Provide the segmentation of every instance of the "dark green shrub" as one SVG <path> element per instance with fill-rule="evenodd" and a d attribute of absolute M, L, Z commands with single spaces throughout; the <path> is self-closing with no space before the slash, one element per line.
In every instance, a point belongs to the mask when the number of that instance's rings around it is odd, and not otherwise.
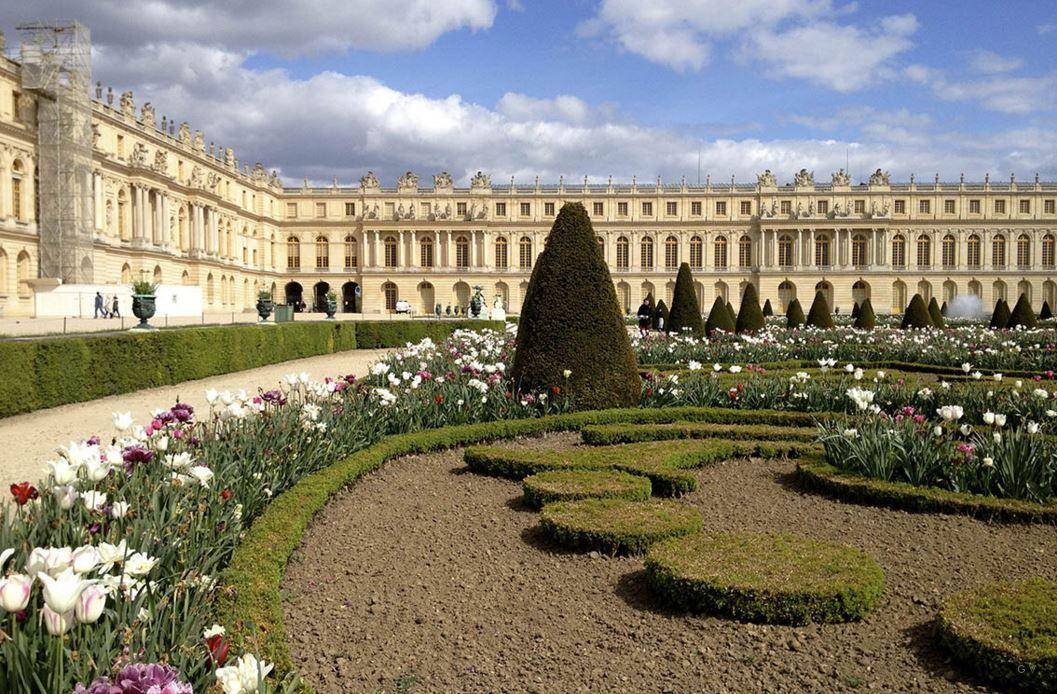
<path fill-rule="evenodd" d="M 930 300 L 928 306 L 928 311 L 933 327 L 941 329 L 945 328 L 945 322 L 939 305 L 934 295 Z"/>
<path fill-rule="evenodd" d="M 928 328 L 933 326 L 932 320 L 927 307 L 923 299 L 920 294 L 915 294 L 912 298 L 905 311 L 901 324 L 901 329 L 917 329 Z"/>
<path fill-rule="evenodd" d="M 762 311 L 764 317 L 772 317 L 774 314 L 774 312 L 769 298 L 765 300 Z"/>
<path fill-rule="evenodd" d="M 584 500 L 551 503 L 543 507 L 540 514 L 540 528 L 556 542 L 584 550 L 597 550 L 612 554 L 642 554 L 652 544 L 661 540 L 699 532 L 703 526 L 702 514 L 693 506 L 671 500 L 652 499 L 645 501 L 631 501 L 619 499 L 582 499 Z"/>
<path fill-rule="evenodd" d="M 857 316 L 854 322 L 854 327 L 858 329 L 871 330 L 875 328 L 876 324 L 875 314 L 872 308 L 872 301 L 867 297 L 862 303 Z"/>
<path fill-rule="evenodd" d="M 652 292 L 647 294 L 647 295 L 644 301 L 650 309 L 651 315 L 655 309 L 655 300 L 653 296 Z"/>
<path fill-rule="evenodd" d="M 1022 293 L 1014 307 L 1006 327 L 1011 329 L 1016 327 L 1033 328 L 1037 327 L 1037 320 L 1026 295 Z"/>
<path fill-rule="evenodd" d="M 1043 301 L 1042 307 L 1039 316 L 1039 320 L 1047 320 L 1053 318 L 1053 314 L 1050 306 L 1048 301 Z"/>
<path fill-rule="evenodd" d="M 725 304 L 726 309 L 730 318 L 731 324 L 736 324 L 737 314 L 734 310 L 732 304 L 728 299 Z"/>
<path fill-rule="evenodd" d="M 735 321 L 731 319 L 726 303 L 723 298 L 717 296 L 712 307 L 705 325 L 705 334 L 712 335 L 717 329 L 730 334 L 735 332 Z"/>
<path fill-rule="evenodd" d="M 519 322 L 514 359 L 511 374 L 519 389 L 545 391 L 555 387 L 565 388 L 577 408 L 600 409 L 638 404 L 641 389 L 636 360 L 617 300 L 616 293 L 606 263 L 600 255 L 590 219 L 582 203 L 567 203 L 562 207 L 547 238 L 545 247 L 533 270 Z M 569 379 L 563 376 L 565 370 L 572 371 Z"/>
<path fill-rule="evenodd" d="M 584 443 L 597 446 L 667 440 L 720 438 L 726 440 L 779 441 L 813 443 L 816 438 L 816 430 L 812 425 L 814 420 L 806 419 L 793 421 L 802 421 L 804 426 L 788 426 L 767 424 L 694 422 L 643 425 L 635 424 L 592 425 L 581 428 L 581 438 Z"/>
<path fill-rule="evenodd" d="M 553 470 L 539 473 L 525 478 L 522 483 L 524 497 L 527 503 L 534 508 L 538 509 L 549 503 L 592 498 L 598 499 L 605 498 L 644 501 L 650 498 L 652 489 L 649 478 L 615 470 Z"/>
<path fill-rule="evenodd" d="M 652 589 L 668 602 L 683 609 L 722 615 L 745 621 L 779 624 L 833 623 L 859 620 L 879 604 L 883 591 L 884 575 L 880 566 L 868 554 L 849 546 L 789 535 L 739 532 L 698 534 L 665 541 L 652 546 L 645 560 L 647 580 Z"/>
<path fill-rule="evenodd" d="M 861 309 L 859 303 L 853 301 L 853 308 L 850 316 L 854 319 L 858 317 Z"/>
<path fill-rule="evenodd" d="M 943 318 L 946 318 L 948 315 L 948 305 L 945 300 L 940 307 L 940 313 Z"/>
<path fill-rule="evenodd" d="M 829 306 L 822 291 L 817 291 L 809 311 L 806 321 L 806 326 L 827 329 L 833 328 L 833 321 Z"/>
<path fill-rule="evenodd" d="M 668 333 L 678 333 L 688 331 L 696 335 L 702 335 L 704 331 L 704 326 L 702 322 L 701 309 L 696 294 L 689 264 L 684 262 L 679 267 L 673 294 L 673 301 L 669 316 L 669 323 L 667 329 Z"/>
<path fill-rule="evenodd" d="M 745 289 L 736 323 L 736 333 L 753 333 L 765 327 L 765 319 L 760 307 L 757 291 L 754 284 L 749 283 Z"/>
<path fill-rule="evenodd" d="M 993 329 L 1004 329 L 1007 327 L 1011 317 L 1011 313 L 1007 304 L 1004 299 L 999 299 L 996 303 L 992 316 L 990 320 L 989 327 Z"/>
<path fill-rule="evenodd" d="M 786 310 L 787 324 L 788 329 L 798 328 L 804 325 L 805 317 L 798 299 L 794 298 L 789 303 Z"/>
<path fill-rule="evenodd" d="M 670 312 L 664 301 L 660 300 L 652 313 L 651 321 L 653 330 L 659 330 L 666 329 L 668 325 Z"/>

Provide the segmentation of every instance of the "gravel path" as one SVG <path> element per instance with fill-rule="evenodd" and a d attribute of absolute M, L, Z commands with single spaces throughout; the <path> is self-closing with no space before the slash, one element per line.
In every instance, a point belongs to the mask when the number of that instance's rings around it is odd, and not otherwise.
<path fill-rule="evenodd" d="M 535 531 L 537 515 L 520 504 L 520 484 L 467 473 L 458 451 L 396 460 L 335 498 L 308 531 L 284 578 L 284 609 L 290 646 L 297 666 L 318 691 L 539 692 L 839 691 L 852 690 L 967 692 L 980 688 L 960 675 L 930 646 L 929 627 L 939 595 L 980 582 L 1038 574 L 1057 579 L 1057 534 L 1051 526 L 995 526 L 960 516 L 927 515 L 845 504 L 799 491 L 787 482 L 794 467 L 789 461 L 729 461 L 698 471 L 701 487 L 683 500 L 701 508 L 708 529 L 782 530 L 853 544 L 875 556 L 886 572 L 886 588 L 881 606 L 861 623 L 802 627 L 757 626 L 708 617 L 688 617 L 658 608 L 644 583 L 641 559 L 572 554 L 549 545 Z M 541 445 L 575 442 L 571 435 L 551 435 Z"/>
<path fill-rule="evenodd" d="M 35 481 L 43 476 L 46 460 L 54 458 L 57 447 L 98 433 L 105 437 L 113 433 L 112 412 L 131 412 L 139 420 L 146 421 L 150 411 L 158 407 L 168 406 L 179 400 L 190 403 L 196 408 L 207 408 L 204 393 L 207 388 L 236 391 L 243 388 L 252 393 L 260 386 L 275 387 L 287 373 L 304 371 L 317 378 L 350 373 L 362 374 L 370 364 L 390 350 L 356 350 L 289 361 L 263 367 L 193 381 L 47 409 L 0 419 L 0 485 L 0 494 L 12 483 L 27 480 Z"/>

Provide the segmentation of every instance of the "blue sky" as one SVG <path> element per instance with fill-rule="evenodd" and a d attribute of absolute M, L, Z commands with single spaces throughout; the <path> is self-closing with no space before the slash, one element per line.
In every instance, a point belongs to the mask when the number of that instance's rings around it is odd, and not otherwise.
<path fill-rule="evenodd" d="M 119 0 L 42 0 L 0 8 L 0 25 L 10 37 L 14 24 L 41 16 L 76 17 L 93 29 L 95 77 L 192 125 L 248 162 L 260 160 L 290 180 L 351 182 L 371 168 L 387 181 L 411 168 L 426 177 L 444 168 L 463 181 L 479 167 L 500 180 L 614 175 L 615 179 L 696 177 L 698 150 L 714 180 L 747 179 L 769 167 L 784 181 L 803 165 L 824 179 L 847 159 L 856 178 L 882 166 L 895 176 L 993 178 L 1057 176 L 1057 2 L 905 1 L 847 3 L 833 0 L 468 0 L 385 2 L 381 0 L 318 0 L 296 3 L 273 0 L 155 0 L 132 11 Z"/>

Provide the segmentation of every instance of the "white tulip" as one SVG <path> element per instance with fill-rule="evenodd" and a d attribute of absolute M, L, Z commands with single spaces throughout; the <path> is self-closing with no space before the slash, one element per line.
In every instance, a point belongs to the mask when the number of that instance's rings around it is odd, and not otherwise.
<path fill-rule="evenodd" d="M 219 395 L 218 391 L 216 389 L 210 388 L 205 391 L 205 397 L 208 403 L 211 407 L 217 402 Z"/>
<path fill-rule="evenodd" d="M 157 558 L 152 558 L 140 552 L 136 552 L 126 559 L 125 564 L 125 569 L 126 573 L 132 576 L 142 576 L 150 572 L 157 562 Z"/>
<path fill-rule="evenodd" d="M 208 487 L 214 475 L 213 471 L 209 468 L 204 466 L 194 466 L 187 471 L 189 475 L 199 481 L 202 487 Z"/>
<path fill-rule="evenodd" d="M 122 540 L 117 545 L 106 543 L 100 543 L 97 548 L 100 560 L 100 564 L 99 573 L 107 573 L 114 565 L 123 563 L 128 551 L 126 540 Z"/>
<path fill-rule="evenodd" d="M 983 420 L 985 424 L 992 425 L 995 423 L 995 413 L 991 412 L 992 411 L 988 411 L 983 414 Z"/>
<path fill-rule="evenodd" d="M 134 418 L 130 412 L 125 412 L 121 413 L 115 412 L 112 416 L 114 426 L 117 431 L 124 432 L 130 429 L 134 423 Z"/>
<path fill-rule="evenodd" d="M 993 468 L 995 465 L 993 458 L 989 457 L 984 457 L 982 463 L 984 467 Z"/>
<path fill-rule="evenodd" d="M 1028 433 L 1033 435 L 1038 433 L 1040 429 L 1040 425 L 1035 422 L 1028 422 L 1027 427 Z"/>
<path fill-rule="evenodd" d="M 99 585 L 92 585 L 86 587 L 82 592 L 75 607 L 75 615 L 78 621 L 83 624 L 91 624 L 96 622 L 102 614 L 106 603 L 107 592 L 105 588 Z"/>
<path fill-rule="evenodd" d="M 42 618 L 45 624 L 48 633 L 54 636 L 62 636 L 76 623 L 74 611 L 70 610 L 62 613 L 57 613 L 49 607 L 45 606 L 42 611 Z"/>
<path fill-rule="evenodd" d="M 8 560 L 15 552 L 15 548 L 9 548 L 0 553 L 0 572 L 2 572 L 4 566 Z"/>
<path fill-rule="evenodd" d="M 118 502 L 114 502 L 111 506 L 111 516 L 115 518 L 125 518 L 130 508 L 130 504 L 128 502 L 120 501 Z"/>
<path fill-rule="evenodd" d="M 215 673 L 216 678 L 225 694 L 253 694 L 259 691 L 262 684 L 275 665 L 262 661 L 258 661 L 254 655 L 247 653 L 240 657 L 234 664 L 217 669 Z"/>
<path fill-rule="evenodd" d="M 50 468 L 52 476 L 56 484 L 61 485 L 66 485 L 75 481 L 77 477 L 77 472 L 75 467 L 67 460 L 63 458 L 56 461 L 47 461 L 46 465 Z"/>
<path fill-rule="evenodd" d="M 997 427 L 1001 427 L 1005 426 L 1008 417 L 1004 414 L 1000 414 L 996 413 L 994 416 L 994 422 Z"/>
<path fill-rule="evenodd" d="M 15 573 L 0 580 L 0 608 L 8 612 L 14 613 L 26 609 L 30 598 L 33 580 L 31 576 Z"/>
<path fill-rule="evenodd" d="M 86 545 L 74 550 L 72 554 L 72 567 L 73 571 L 79 574 L 87 573 L 96 567 L 100 562 L 100 557 L 96 548 L 90 545 Z"/>
<path fill-rule="evenodd" d="M 109 459 L 106 460 L 100 459 L 88 462 L 84 467 L 86 476 L 89 481 L 96 482 L 103 480 L 112 471 L 112 465 Z"/>
<path fill-rule="evenodd" d="M 37 575 L 42 584 L 44 599 L 47 606 L 57 613 L 64 614 L 73 610 L 83 590 L 98 581 L 81 579 L 72 569 L 67 569 L 54 578 L 43 572 Z"/>
<path fill-rule="evenodd" d="M 106 504 L 107 494 L 93 490 L 89 490 L 80 494 L 85 507 L 91 510 L 98 510 Z"/>
<path fill-rule="evenodd" d="M 203 638 L 208 639 L 214 636 L 220 636 L 225 635 L 226 631 L 224 627 L 220 625 L 215 624 L 210 627 L 207 627 L 203 632 Z"/>

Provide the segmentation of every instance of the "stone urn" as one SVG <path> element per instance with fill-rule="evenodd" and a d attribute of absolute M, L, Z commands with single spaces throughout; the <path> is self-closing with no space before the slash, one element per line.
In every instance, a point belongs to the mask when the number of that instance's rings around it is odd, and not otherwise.
<path fill-rule="evenodd" d="M 261 322 L 265 322 L 271 314 L 273 310 L 273 302 L 271 298 L 259 297 L 256 304 L 256 308 L 257 312 L 260 317 Z"/>
<path fill-rule="evenodd" d="M 135 329 L 147 330 L 154 329 L 147 321 L 155 315 L 156 309 L 156 295 L 134 294 L 132 298 L 132 311 L 135 317 L 139 318 L 140 322 Z"/>
<path fill-rule="evenodd" d="M 327 297 L 324 304 L 324 310 L 328 320 L 334 320 L 337 309 L 337 303 L 335 298 Z"/>

